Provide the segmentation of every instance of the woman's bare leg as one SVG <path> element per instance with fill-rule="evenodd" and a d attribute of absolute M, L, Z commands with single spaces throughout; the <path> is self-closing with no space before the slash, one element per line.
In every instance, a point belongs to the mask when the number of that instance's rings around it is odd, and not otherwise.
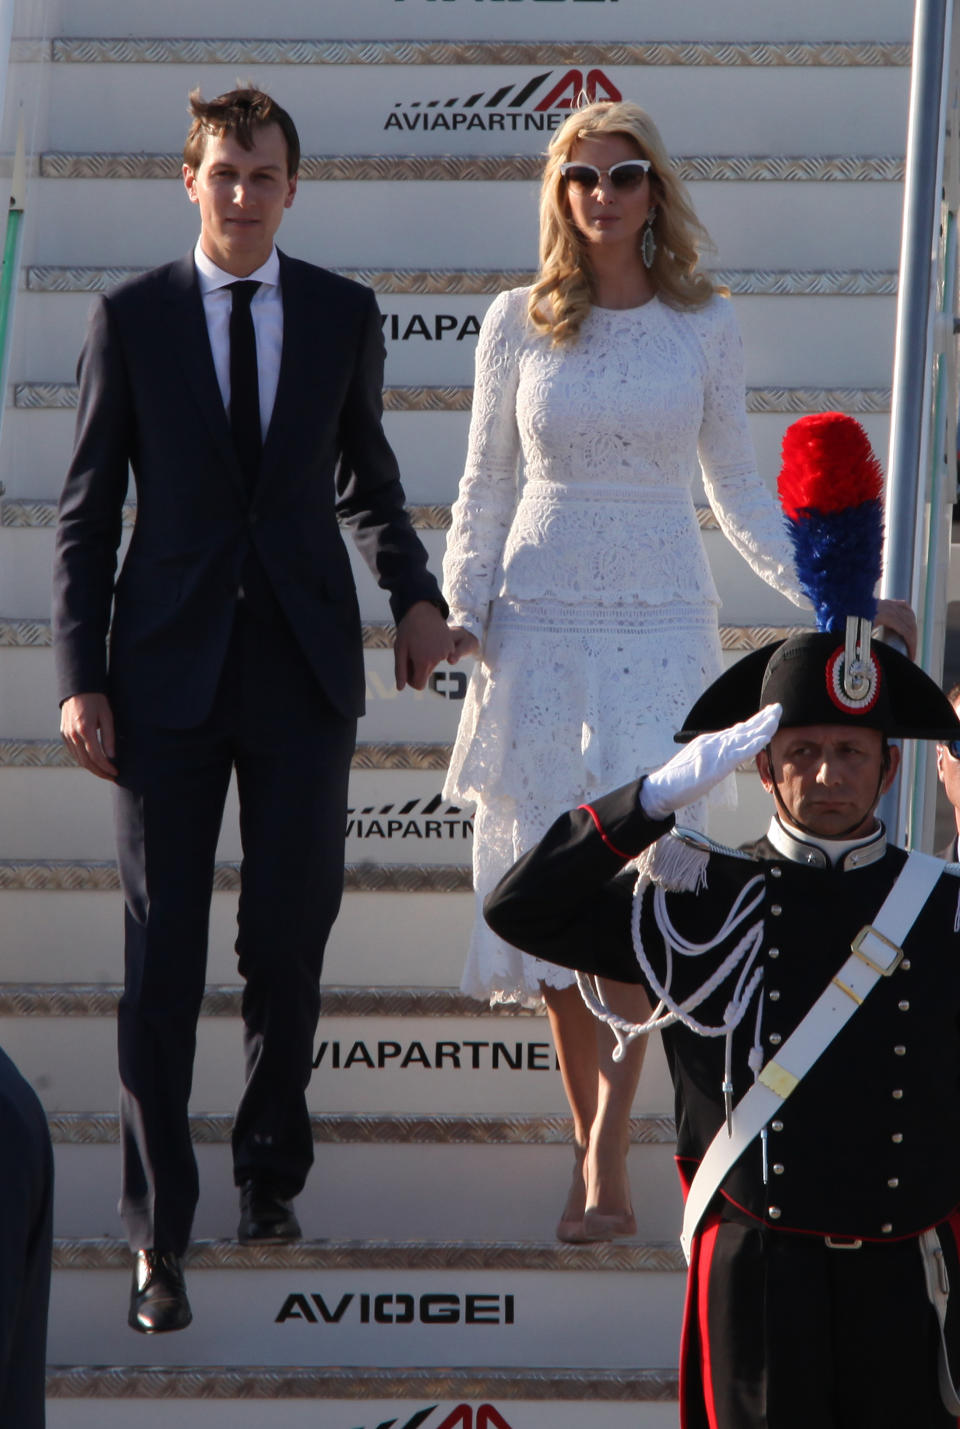
<path fill-rule="evenodd" d="M 568 1196 L 557 1227 L 557 1238 L 563 1241 L 580 1241 L 584 1240 L 583 1221 L 586 1204 L 585 1162 L 591 1129 L 597 1114 L 599 1069 L 595 1019 L 586 1007 L 576 985 L 560 989 L 543 984 L 542 990 L 547 1009 L 565 1092 L 573 1118 L 575 1165 Z"/>
<path fill-rule="evenodd" d="M 584 1228 L 589 1240 L 636 1233 L 636 1225 L 631 1204 L 627 1159 L 630 1145 L 629 1128 L 632 1105 L 646 1049 L 646 1038 L 637 1039 L 628 1045 L 621 1060 L 614 1061 L 615 1039 L 608 1028 L 596 1021 L 598 1077 L 597 1109 L 590 1132 L 586 1162 L 587 1195 Z M 643 988 L 605 980 L 603 987 L 604 996 L 612 1009 L 634 1022 L 642 1022 L 649 1015 L 649 1003 Z"/>

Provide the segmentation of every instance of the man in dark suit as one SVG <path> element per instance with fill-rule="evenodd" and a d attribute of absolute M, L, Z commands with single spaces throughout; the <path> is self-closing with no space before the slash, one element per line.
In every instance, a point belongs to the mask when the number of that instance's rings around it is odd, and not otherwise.
<path fill-rule="evenodd" d="M 53 1154 L 46 1117 L 37 1097 L 10 1059 L 0 1050 L 0 1238 L 0 1424 L 21 1429 L 42 1429 L 45 1422 L 45 1359 L 52 1248 Z"/>
<path fill-rule="evenodd" d="M 233 1133 L 234 1174 L 241 1191 L 241 1241 L 290 1241 L 301 1234 L 291 1202 L 302 1187 L 314 1154 L 306 1102 L 324 945 L 341 899 L 348 775 L 364 688 L 361 629 L 354 583 L 337 519 L 344 521 L 389 598 L 396 622 L 396 685 L 422 687 L 435 664 L 454 653 L 444 604 L 404 508 L 396 462 L 381 429 L 383 348 L 377 304 L 370 290 L 277 252 L 273 236 L 296 194 L 300 142 L 290 116 L 263 92 L 239 89 L 206 104 L 196 93 L 182 171 L 187 194 L 200 209 L 201 235 L 191 256 L 121 285 L 95 303 L 79 367 L 80 394 L 75 450 L 61 501 L 54 584 L 54 629 L 64 737 L 85 769 L 115 782 L 118 855 L 125 897 L 126 982 L 119 1012 L 123 1178 L 121 1210 L 136 1258 L 129 1324 L 145 1333 L 182 1328 L 191 1318 L 181 1269 L 199 1189 L 187 1113 L 205 961 L 215 851 L 230 774 L 237 769 L 243 854 L 238 935 L 247 1077 Z M 128 555 L 113 586 L 129 465 L 137 483 L 137 517 Z"/>

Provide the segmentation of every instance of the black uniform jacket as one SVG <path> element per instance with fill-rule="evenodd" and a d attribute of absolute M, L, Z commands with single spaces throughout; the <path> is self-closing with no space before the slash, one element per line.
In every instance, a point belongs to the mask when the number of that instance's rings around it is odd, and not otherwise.
<path fill-rule="evenodd" d="M 724 1182 L 725 1216 L 754 1218 L 778 1229 L 884 1241 L 910 1236 L 943 1219 L 960 1203 L 960 936 L 957 932 L 960 877 L 946 869 L 905 941 L 903 962 L 891 976 L 881 979 L 770 1123 L 766 1183 L 759 1137 L 743 1154 Z M 700 891 L 665 893 L 666 912 L 675 931 L 694 945 L 713 940 L 744 890 L 761 898 L 758 908 L 714 949 L 697 957 L 673 953 L 673 994 L 681 1000 L 701 986 L 749 928 L 763 922 L 757 965 L 763 968 L 762 1061 L 770 1060 L 851 953 L 851 940 L 879 909 L 906 857 L 902 850 L 882 845 L 878 858 L 845 868 L 813 867 L 788 860 L 763 839 L 748 853 L 711 847 Z M 539 958 L 622 981 L 645 982 L 632 944 L 631 921 L 635 876 L 623 866 L 672 827 L 673 819 L 654 823 L 640 811 L 638 782 L 561 817 L 541 842 L 515 865 L 485 902 L 486 919 L 500 936 Z M 724 1037 L 703 1037 L 676 1023 L 662 1034 L 675 1089 L 680 1171 L 687 1181 L 723 1121 Z M 733 1078 L 737 1100 L 755 1080 L 747 1059 L 756 1034 L 756 999 L 733 1036 Z M 653 885 L 646 884 L 639 925 L 643 946 L 658 979 L 664 974 L 668 952 L 655 918 Z M 719 1025 L 737 974 L 723 982 L 694 1013 L 701 1022 Z"/>
<path fill-rule="evenodd" d="M 389 596 L 396 621 L 418 600 L 443 601 L 405 507 L 397 465 L 381 426 L 384 347 L 378 306 L 370 289 L 280 253 L 283 343 L 277 391 L 255 492 L 247 497 L 216 375 L 193 255 L 132 279 L 96 300 L 78 369 L 80 388 L 74 456 L 61 500 L 54 575 L 54 637 L 60 700 L 77 693 L 108 691 L 116 708 L 135 721 L 181 729 L 202 721 L 210 707 L 229 641 L 245 562 L 252 551 L 331 704 L 349 718 L 363 713 L 364 687 L 361 625 L 352 572 L 337 520 L 351 527 L 359 549 Z M 129 466 L 136 481 L 137 517 L 129 551 L 113 587 Z M 111 615 L 109 678 L 106 647 Z"/>

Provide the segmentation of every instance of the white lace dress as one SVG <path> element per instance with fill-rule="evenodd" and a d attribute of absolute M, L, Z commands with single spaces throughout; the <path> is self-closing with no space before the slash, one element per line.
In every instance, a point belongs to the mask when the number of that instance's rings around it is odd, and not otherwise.
<path fill-rule="evenodd" d="M 677 750 L 671 737 L 694 700 L 722 668 L 717 613 L 719 602 L 699 530 L 691 489 L 699 457 L 707 496 L 725 534 L 758 573 L 801 605 L 779 509 L 756 471 L 745 411 L 741 343 L 732 305 L 717 296 L 702 311 L 676 311 L 657 299 L 630 310 L 592 309 L 573 347 L 555 348 L 528 325 L 526 288 L 500 294 L 485 317 L 479 339 L 469 448 L 444 562 L 444 583 L 452 620 L 476 634 L 482 645 L 466 697 L 444 795 L 459 802 L 476 802 L 474 862 L 477 914 L 462 987 L 475 997 L 536 1002 L 543 982 L 567 986 L 574 974 L 521 953 L 497 938 L 481 919 L 481 900 L 515 859 L 566 809 L 656 767 Z"/>

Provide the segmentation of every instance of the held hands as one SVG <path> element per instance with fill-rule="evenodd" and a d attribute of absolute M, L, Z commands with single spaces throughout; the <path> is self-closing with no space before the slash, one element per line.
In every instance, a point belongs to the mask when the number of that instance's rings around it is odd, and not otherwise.
<path fill-rule="evenodd" d="M 104 693 L 86 693 L 73 696 L 64 701 L 61 710 L 61 736 L 79 765 L 98 777 L 109 780 L 116 780 L 117 770 L 113 762 L 116 751 L 113 713 L 107 697 Z"/>
<path fill-rule="evenodd" d="M 449 658 L 449 664 L 455 664 L 462 656 L 478 656 L 480 649 L 480 643 L 477 637 L 468 630 L 460 626 L 453 626 L 450 631 L 454 644 L 454 652 Z"/>
<path fill-rule="evenodd" d="M 417 690 L 422 690 L 436 665 L 455 656 L 455 644 L 452 632 L 437 607 L 427 601 L 418 601 L 409 608 L 397 625 L 394 650 L 396 688 L 402 691 L 408 683 Z"/>
<path fill-rule="evenodd" d="M 767 706 L 754 716 L 726 730 L 700 735 L 682 749 L 662 767 L 646 777 L 641 788 L 640 803 L 643 812 L 652 819 L 661 819 L 704 796 L 742 762 L 764 748 L 777 730 L 783 707 L 776 703 Z"/>

